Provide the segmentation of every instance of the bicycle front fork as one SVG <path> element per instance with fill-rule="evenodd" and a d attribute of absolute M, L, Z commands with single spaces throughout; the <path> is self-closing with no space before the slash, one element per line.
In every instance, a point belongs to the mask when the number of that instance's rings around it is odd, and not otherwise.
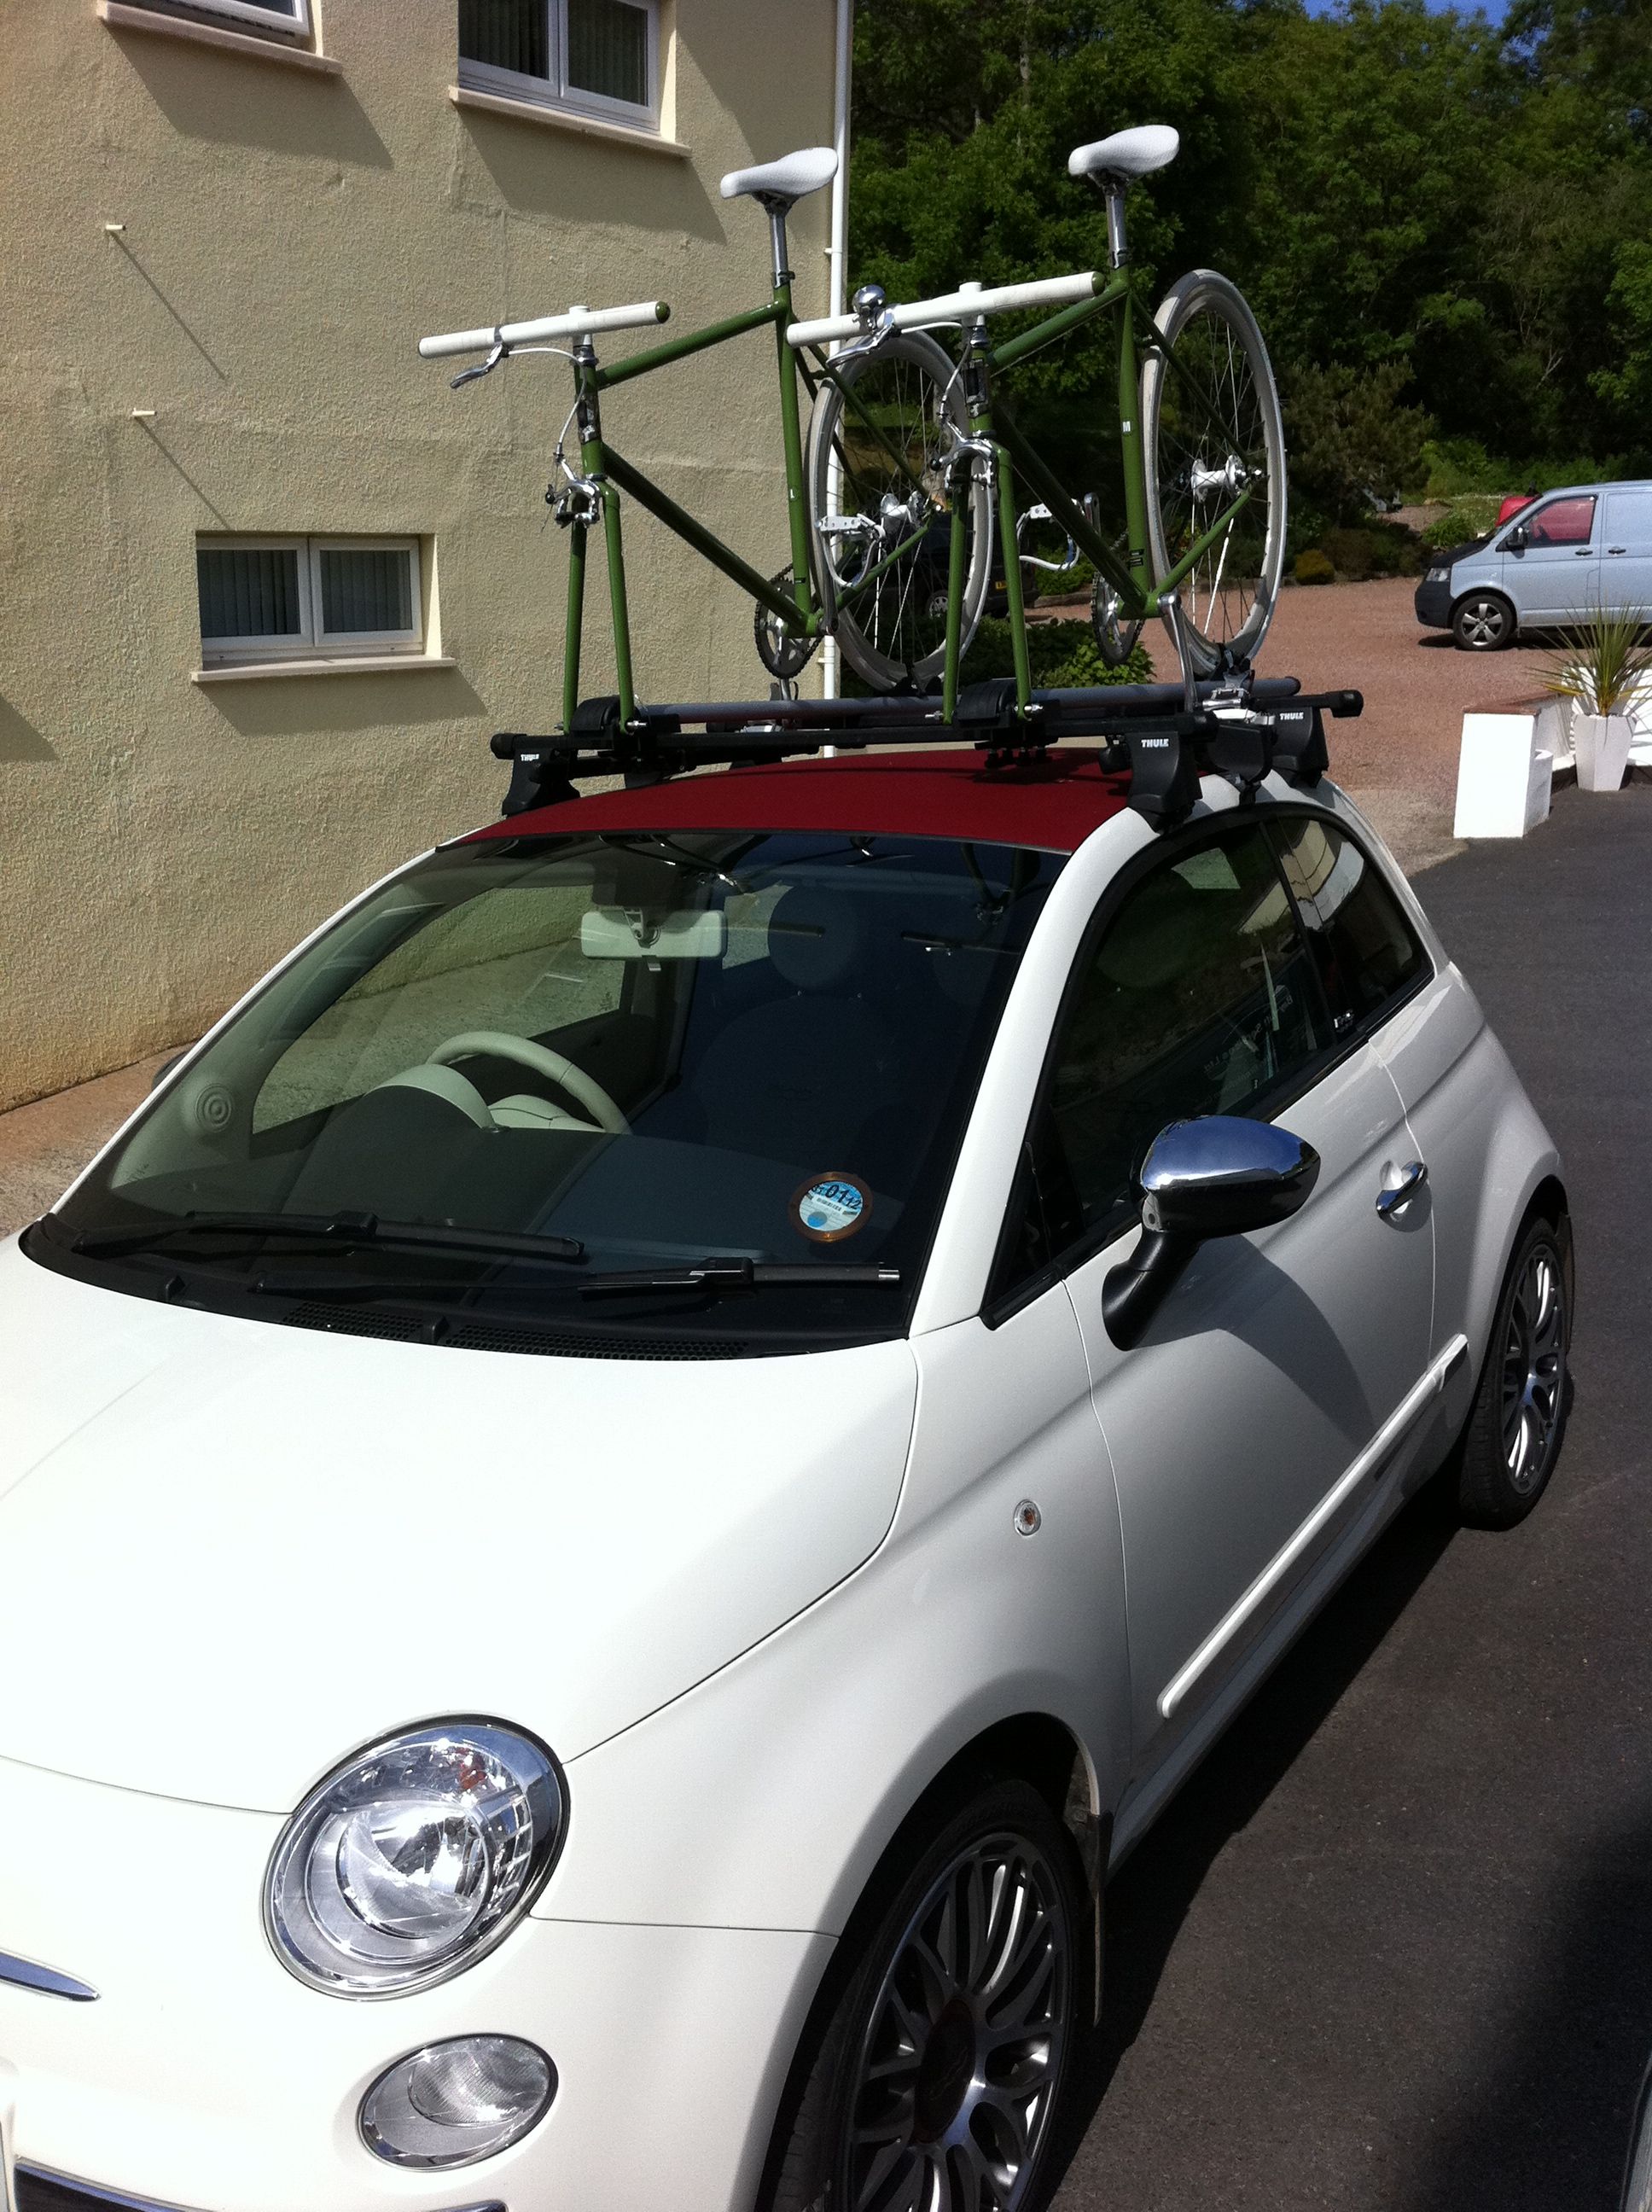
<path fill-rule="evenodd" d="M 1030 665 L 1027 637 L 1013 469 L 1009 452 L 988 436 L 960 440 L 955 451 L 955 477 L 951 496 L 951 517 L 943 686 L 942 720 L 950 725 L 956 717 L 962 649 L 962 617 L 966 563 L 966 524 L 975 470 L 985 472 L 990 503 L 996 505 L 996 520 L 1005 573 L 1007 617 L 1010 624 L 1018 718 L 1027 719 L 1032 712 Z"/>

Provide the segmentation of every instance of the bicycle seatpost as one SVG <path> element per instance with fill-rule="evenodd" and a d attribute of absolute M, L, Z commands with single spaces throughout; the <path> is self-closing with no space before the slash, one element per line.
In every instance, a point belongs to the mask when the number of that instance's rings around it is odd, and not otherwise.
<path fill-rule="evenodd" d="M 792 201 L 779 196 L 764 193 L 754 195 L 768 216 L 770 228 L 773 285 L 776 290 L 793 282 L 793 274 L 789 266 L 787 220 Z"/>
<path fill-rule="evenodd" d="M 1123 178 L 1109 177 L 1102 180 L 1108 222 L 1109 267 L 1116 270 L 1127 265 L 1130 258 L 1126 223 L 1125 207 L 1127 184 Z"/>

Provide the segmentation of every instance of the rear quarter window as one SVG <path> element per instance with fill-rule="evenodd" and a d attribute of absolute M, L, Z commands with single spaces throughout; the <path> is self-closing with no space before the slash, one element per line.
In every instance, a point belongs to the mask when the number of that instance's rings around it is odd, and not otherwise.
<path fill-rule="evenodd" d="M 1310 947 L 1314 953 L 1335 1029 L 1342 1034 L 1375 1018 L 1407 992 L 1427 969 L 1427 956 L 1394 894 L 1359 846 L 1322 817 L 1302 816 L 1275 823 L 1272 833 Z"/>

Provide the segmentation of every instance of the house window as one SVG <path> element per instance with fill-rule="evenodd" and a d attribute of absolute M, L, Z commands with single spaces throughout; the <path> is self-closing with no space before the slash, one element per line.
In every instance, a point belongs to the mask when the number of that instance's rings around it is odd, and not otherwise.
<path fill-rule="evenodd" d="M 155 13 L 178 16 L 185 21 L 216 21 L 246 29 L 270 31 L 290 37 L 295 35 L 307 39 L 311 35 L 311 0 L 137 0 L 137 3 Z"/>
<path fill-rule="evenodd" d="M 425 650 L 418 540 L 409 538 L 201 537 L 197 541 L 197 579 L 203 652 L 208 665 L 291 659 L 418 653 Z"/>
<path fill-rule="evenodd" d="M 658 0 L 459 0 L 459 79 L 465 87 L 654 129 L 658 119 Z"/>

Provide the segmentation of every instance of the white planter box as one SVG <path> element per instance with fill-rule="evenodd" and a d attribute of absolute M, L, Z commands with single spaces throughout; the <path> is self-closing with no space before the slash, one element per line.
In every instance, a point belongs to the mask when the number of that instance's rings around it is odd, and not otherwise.
<path fill-rule="evenodd" d="M 1519 837 L 1548 816 L 1554 758 L 1550 744 L 1538 741 L 1540 725 L 1546 738 L 1551 701 L 1521 702 L 1505 708 L 1471 711 L 1464 715 L 1453 834 L 1459 838 Z"/>
<path fill-rule="evenodd" d="M 1579 713 L 1573 717 L 1573 739 L 1579 788 L 1593 792 L 1615 792 L 1621 787 L 1628 762 L 1632 734 L 1629 714 L 1615 714 L 1605 717 Z"/>

